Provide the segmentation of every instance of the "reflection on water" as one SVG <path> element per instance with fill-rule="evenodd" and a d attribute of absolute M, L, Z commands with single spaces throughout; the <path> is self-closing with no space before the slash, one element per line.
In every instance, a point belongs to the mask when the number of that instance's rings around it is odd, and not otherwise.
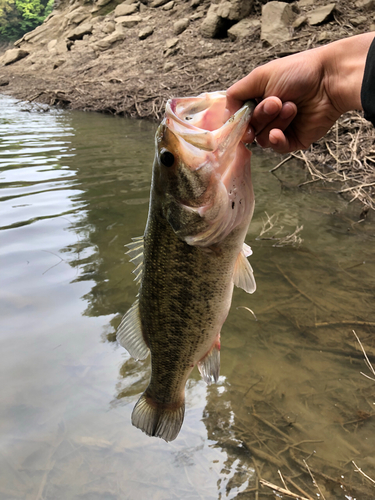
<path fill-rule="evenodd" d="M 374 444 L 375 383 L 359 374 L 367 371 L 352 331 L 356 331 L 375 362 L 375 317 L 374 308 L 375 270 L 373 217 L 358 223 L 359 208 L 324 190 L 311 194 L 295 187 L 306 178 L 299 165 L 288 165 L 279 171 L 280 181 L 267 172 L 279 159 L 256 151 L 253 158 L 256 210 L 247 240 L 255 251 L 251 259 L 259 290 L 251 296 L 235 289 L 233 307 L 222 332 L 221 373 L 219 384 L 207 388 L 195 371 L 188 383 L 186 417 L 181 433 L 172 444 L 148 437 L 130 425 L 131 409 L 148 382 L 150 361 L 135 362 L 115 342 L 115 329 L 137 292 L 123 245 L 142 233 L 147 215 L 155 125 L 147 123 L 83 113 L 24 111 L 8 97 L 0 97 L 0 279 L 0 355 L 2 398 L 0 409 L 0 499 L 158 499 L 275 498 L 275 493 L 259 484 L 259 477 L 283 486 L 277 472 L 280 468 L 289 488 L 311 499 L 320 495 L 305 467 L 305 459 L 326 499 L 374 498 L 371 483 L 354 471 L 353 461 L 375 479 Z M 277 225 L 267 235 L 283 236 L 303 224 L 301 247 L 275 247 L 273 239 L 258 239 L 266 213 L 279 215 Z"/>

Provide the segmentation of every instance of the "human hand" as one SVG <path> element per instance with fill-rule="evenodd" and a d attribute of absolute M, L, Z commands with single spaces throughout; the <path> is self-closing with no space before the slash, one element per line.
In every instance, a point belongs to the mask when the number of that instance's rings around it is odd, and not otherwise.
<path fill-rule="evenodd" d="M 367 52 L 374 35 L 370 33 L 346 39 L 321 47 L 273 61 L 257 68 L 227 90 L 227 113 L 232 114 L 248 99 L 257 98 L 262 100 L 255 109 L 250 122 L 250 127 L 243 139 L 246 142 L 251 142 L 256 138 L 261 147 L 272 147 L 276 152 L 284 153 L 307 148 L 315 141 L 324 136 L 341 114 L 351 109 L 361 109 L 360 91 Z"/>

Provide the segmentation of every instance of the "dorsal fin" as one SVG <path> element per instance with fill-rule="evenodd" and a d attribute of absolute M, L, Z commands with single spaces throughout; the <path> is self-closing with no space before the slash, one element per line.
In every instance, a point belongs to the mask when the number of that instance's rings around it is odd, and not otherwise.
<path fill-rule="evenodd" d="M 245 242 L 243 248 L 239 254 L 236 261 L 234 270 L 233 281 L 236 286 L 243 289 L 248 293 L 254 293 L 256 289 L 256 284 L 252 268 L 249 262 L 246 257 L 252 253 L 251 249 Z"/>
<path fill-rule="evenodd" d="M 148 355 L 149 349 L 143 337 L 142 328 L 139 310 L 139 302 L 138 298 L 124 316 L 118 328 L 116 337 L 118 341 L 129 353 L 134 358 L 144 360 Z"/>

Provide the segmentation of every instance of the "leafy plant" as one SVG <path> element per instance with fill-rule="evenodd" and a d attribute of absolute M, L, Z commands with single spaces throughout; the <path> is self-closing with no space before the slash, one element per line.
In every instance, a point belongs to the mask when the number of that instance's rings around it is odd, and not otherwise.
<path fill-rule="evenodd" d="M 53 6 L 54 0 L 0 0 L 0 41 L 13 41 L 20 37 L 27 32 L 32 30 L 42 23 L 52 10 Z"/>

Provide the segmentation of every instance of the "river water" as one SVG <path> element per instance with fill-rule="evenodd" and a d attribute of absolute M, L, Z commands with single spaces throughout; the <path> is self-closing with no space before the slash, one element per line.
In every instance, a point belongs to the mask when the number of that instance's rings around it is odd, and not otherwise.
<path fill-rule="evenodd" d="M 375 366 L 375 253 L 375 219 L 372 213 L 360 222 L 361 207 L 347 202 L 325 186 L 309 191 L 310 185 L 297 187 L 306 180 L 304 169 L 296 163 L 289 162 L 273 175 L 268 172 L 281 159 L 255 149 L 252 162 L 256 209 L 247 239 L 254 252 L 250 259 L 259 286 L 254 296 L 235 289 L 232 309 L 222 331 L 221 372 L 219 383 L 208 388 L 195 370 L 187 383 L 185 422 L 177 439 L 171 443 L 148 437 L 130 424 L 131 410 L 149 380 L 149 361 L 136 362 L 116 343 L 115 329 L 137 293 L 124 245 L 143 232 L 147 215 L 155 125 L 123 118 L 31 107 L 0 95 L 0 484 L 0 500 L 231 499 L 288 498 L 259 483 L 261 478 L 283 488 L 278 469 L 291 490 L 308 498 L 371 500 L 375 497 L 375 487 L 355 469 L 353 462 L 371 477 L 375 479 L 375 383 L 360 373 L 371 375 L 353 332 L 358 335 Z M 267 227 L 267 216 L 274 227 L 260 235 Z"/>

